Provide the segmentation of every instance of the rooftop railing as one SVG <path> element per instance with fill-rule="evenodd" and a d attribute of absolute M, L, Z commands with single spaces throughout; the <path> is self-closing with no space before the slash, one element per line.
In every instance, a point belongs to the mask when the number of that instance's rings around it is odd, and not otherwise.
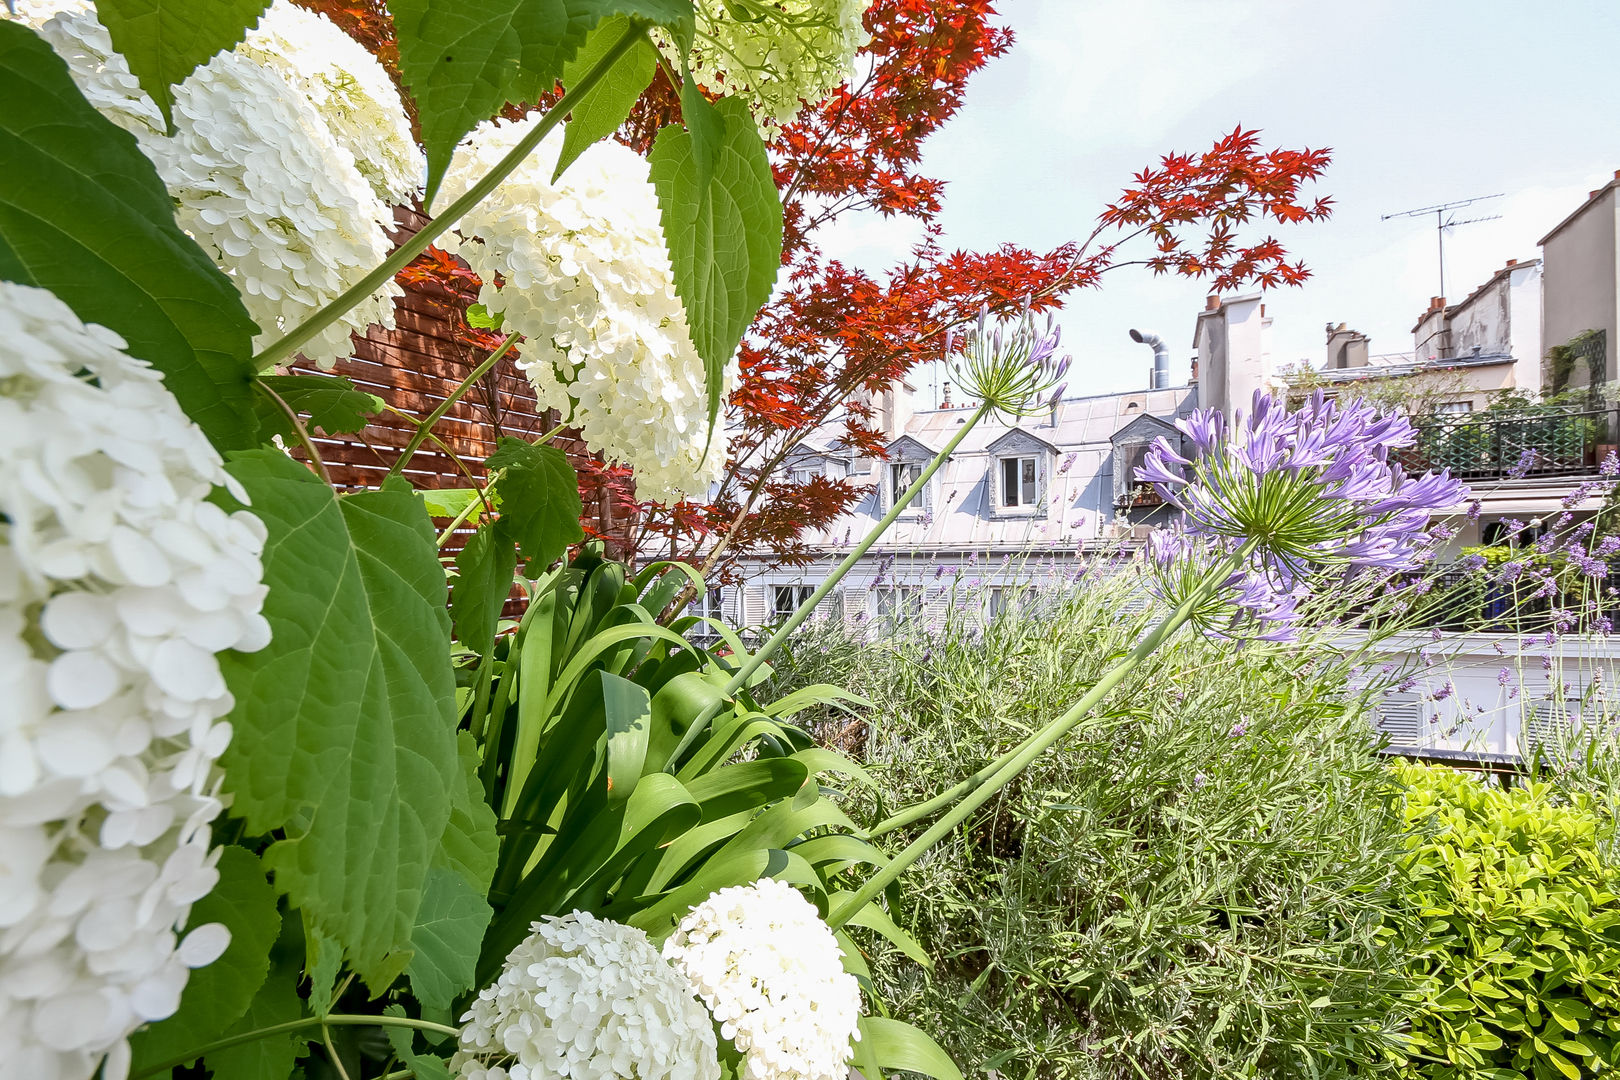
<path fill-rule="evenodd" d="M 1426 416 L 1413 421 L 1418 433 L 1415 446 L 1395 452 L 1396 459 L 1410 472 L 1447 469 L 1456 477 L 1474 480 L 1592 475 L 1605 454 L 1614 445 L 1620 426 L 1615 407 L 1540 406 L 1529 409 Z"/>

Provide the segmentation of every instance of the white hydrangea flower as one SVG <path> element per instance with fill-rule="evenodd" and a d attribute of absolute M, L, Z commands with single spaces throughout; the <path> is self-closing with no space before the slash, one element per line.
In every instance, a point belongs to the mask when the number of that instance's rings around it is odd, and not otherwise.
<path fill-rule="evenodd" d="M 50 291 L 0 282 L 0 1072 L 33 1080 L 88 1080 L 106 1055 L 105 1080 L 122 1080 L 129 1066 L 128 1033 L 174 1013 L 190 970 L 217 959 L 230 937 L 217 923 L 176 934 L 217 880 L 209 826 L 221 809 L 217 760 L 231 737 L 230 725 L 219 721 L 233 706 L 215 655 L 223 649 L 257 650 L 270 639 L 261 608 L 263 525 L 248 511 L 229 514 L 206 500 L 217 484 L 232 486 L 219 457 L 150 367 L 122 352 L 124 341 L 103 327 L 84 324 Z"/>
<path fill-rule="evenodd" d="M 664 500 L 683 494 L 701 496 L 723 473 L 726 441 L 723 424 L 717 424 L 710 443 L 704 366 L 691 341 L 684 309 L 676 293 L 647 162 L 629 149 L 607 140 L 588 148 L 554 185 L 550 181 L 564 137 L 561 128 L 550 135 L 489 197 L 461 220 L 459 253 L 485 282 L 479 302 L 505 317 L 504 328 L 525 335 L 520 365 L 534 387 L 541 407 L 557 409 L 595 451 L 634 469 L 639 495 Z M 482 123 L 459 148 L 444 182 L 444 200 L 454 199 L 487 173 L 539 120 Z"/>
<path fill-rule="evenodd" d="M 790 885 L 770 878 L 752 884 L 722 889 L 694 908 L 664 945 L 664 956 L 696 986 L 701 997 L 721 1026 L 721 1036 L 732 1040 L 744 1057 L 744 1080 L 843 1080 L 858 1034 L 861 1000 L 857 980 L 842 968 L 842 952 L 831 929 L 821 920 L 815 907 Z"/>
<path fill-rule="evenodd" d="M 720 1073 L 713 1023 L 681 976 L 666 963 L 643 931 L 577 912 L 532 924 L 533 933 L 510 952 L 498 980 L 482 991 L 464 1016 L 458 1051 L 450 1066 L 462 1080 L 614 1080 L 718 1080 Z"/>
<path fill-rule="evenodd" d="M 284 0 L 275 0 L 236 52 L 279 72 L 289 83 L 312 102 L 338 144 L 350 152 L 361 175 L 368 181 L 377 197 L 391 204 L 404 204 L 416 194 L 424 178 L 425 164 L 414 139 L 399 91 L 377 58 L 323 15 Z"/>
<path fill-rule="evenodd" d="M 872 40 L 863 22 L 870 0 L 696 0 L 696 35 L 690 61 L 692 75 L 704 89 L 714 94 L 745 97 L 766 138 L 774 137 L 780 126 L 792 123 L 806 104 L 816 104 L 853 75 L 855 54 Z M 665 32 L 654 34 L 660 50 L 678 66 L 679 49 Z"/>
<path fill-rule="evenodd" d="M 274 341 L 360 280 L 393 250 L 384 228 L 392 225 L 392 213 L 357 168 L 356 155 L 340 143 L 307 86 L 291 84 L 279 69 L 296 67 L 289 59 L 268 65 L 242 51 L 219 54 L 174 89 L 175 135 L 167 137 L 157 107 L 141 89 L 93 12 L 77 3 L 28 6 L 22 13 L 67 63 L 80 90 L 107 117 L 133 133 L 175 200 L 177 221 L 233 280 L 260 332 L 254 343 L 256 350 Z M 393 281 L 322 331 L 302 352 L 325 369 L 352 352 L 350 332 L 363 333 L 370 324 L 394 327 L 393 298 L 403 291 Z M 355 119 L 341 113 L 343 125 Z"/>

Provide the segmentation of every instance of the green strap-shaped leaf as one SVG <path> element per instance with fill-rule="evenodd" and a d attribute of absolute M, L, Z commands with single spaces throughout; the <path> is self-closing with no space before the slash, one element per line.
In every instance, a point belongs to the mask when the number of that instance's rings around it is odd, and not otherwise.
<path fill-rule="evenodd" d="M 332 436 L 359 432 L 368 425 L 369 417 L 383 411 L 386 405 L 381 398 L 358 389 L 352 381 L 339 376 L 323 374 L 298 374 L 281 376 L 260 376 L 259 383 L 263 389 L 272 391 L 295 412 L 307 417 L 305 423 L 308 430 Z M 267 441 L 276 433 L 289 442 L 296 437 L 296 432 L 289 418 L 270 396 L 261 391 L 256 402 L 260 427 L 259 439 Z"/>
<path fill-rule="evenodd" d="M 507 538 L 498 536 L 490 524 L 480 526 L 456 558 L 457 577 L 451 595 L 451 609 L 456 637 L 463 646 L 482 656 L 488 656 L 492 649 L 502 609 L 513 588 L 516 559 L 515 547 Z"/>
<path fill-rule="evenodd" d="M 913 936 L 898 926 L 888 914 L 875 902 L 868 902 L 846 921 L 846 926 L 861 926 L 876 931 L 899 949 L 910 959 L 926 968 L 933 968 L 932 960 Z M 828 895 L 829 910 L 837 910 L 852 894 L 843 892 Z"/>
<path fill-rule="evenodd" d="M 711 428 L 720 410 L 724 368 L 736 351 L 745 330 L 770 295 L 779 270 L 782 251 L 782 210 L 763 142 L 745 102 L 729 97 L 711 108 L 720 124 L 699 122 L 689 132 L 673 125 L 660 131 L 650 155 L 651 177 L 657 190 L 663 228 L 672 263 L 675 289 L 684 304 L 693 344 L 705 364 Z"/>
<path fill-rule="evenodd" d="M 602 687 L 607 735 L 606 756 L 606 777 L 607 795 L 610 802 L 622 801 L 630 797 L 641 778 L 646 758 L 651 721 L 651 698 L 645 687 L 615 674 L 602 672 Z"/>
<path fill-rule="evenodd" d="M 218 961 L 190 973 L 177 1013 L 136 1033 L 131 1039 L 134 1070 L 175 1058 L 218 1038 L 243 1016 L 264 983 L 270 967 L 270 953 L 282 926 L 275 895 L 259 859 L 245 848 L 229 844 L 222 849 L 218 868 L 221 879 L 212 891 L 193 906 L 186 925 L 188 929 L 222 922 L 231 932 L 230 944 Z"/>
<path fill-rule="evenodd" d="M 453 4 L 428 0 L 390 0 L 399 45 L 401 75 L 416 99 L 428 162 L 427 200 L 430 204 L 458 143 L 468 132 L 509 103 L 532 102 L 552 88 L 593 27 L 604 17 L 621 14 L 664 25 L 692 16 L 692 0 L 457 0 Z"/>
<path fill-rule="evenodd" d="M 172 128 L 172 87 L 184 81 L 194 70 L 220 52 L 237 46 L 267 8 L 270 0 L 96 0 L 96 14 L 143 89 L 153 99 Z"/>
<path fill-rule="evenodd" d="M 891 1019 L 870 1016 L 861 1018 L 859 1025 L 861 1036 L 859 1044 L 866 1056 L 881 1068 L 914 1072 L 940 1080 L 962 1080 L 962 1074 L 950 1057 L 927 1035 L 911 1025 Z"/>
<path fill-rule="evenodd" d="M 226 656 L 221 664 L 237 704 L 231 716 L 235 734 L 224 760 L 235 812 L 254 834 L 286 830 L 265 856 L 277 883 L 318 927 L 341 942 L 352 966 L 378 993 L 404 968 L 430 861 L 445 831 L 458 772 L 447 600 L 431 522 L 405 481 L 389 480 L 382 489 L 338 497 L 299 464 L 272 450 L 237 454 L 227 468 L 247 489 L 269 535 L 263 558 L 269 591 L 264 610 L 274 638 L 260 653 Z"/>
<path fill-rule="evenodd" d="M 569 545 L 584 539 L 579 520 L 582 508 L 576 474 L 563 452 L 551 446 L 534 445 L 517 438 L 503 437 L 485 464 L 489 472 L 503 471 L 496 485 L 500 500 L 500 515 L 496 524 L 496 535 L 510 544 L 516 544 L 524 559 L 543 567 L 564 555 Z"/>
<path fill-rule="evenodd" d="M 85 321 L 104 325 L 125 338 L 130 353 L 156 368 L 185 411 L 222 451 L 251 447 L 257 443 L 252 384 L 251 342 L 256 330 L 231 282 L 175 223 L 172 202 L 152 164 L 141 154 L 133 136 L 101 116 L 80 94 L 63 62 L 42 39 L 20 24 L 0 19 L 0 220 L 0 279 L 50 289 Z"/>
<path fill-rule="evenodd" d="M 583 102 L 572 110 L 565 131 L 562 149 L 552 178 L 554 182 L 572 162 L 591 145 L 616 131 L 626 119 L 635 103 L 654 77 L 657 62 L 653 46 L 644 36 L 618 59 Z M 562 80 L 565 87 L 572 86 L 629 30 L 630 22 L 627 17 L 617 16 L 602 21 L 591 33 L 572 60 L 565 65 Z"/>
<path fill-rule="evenodd" d="M 819 889 L 822 881 L 812 866 L 790 852 L 773 849 L 750 851 L 738 856 L 706 861 L 688 880 L 660 897 L 617 901 L 600 914 L 605 917 L 645 930 L 657 943 L 669 935 L 677 920 L 712 893 L 726 887 L 748 884 L 765 877 Z"/>
<path fill-rule="evenodd" d="M 430 870 L 416 924 L 411 937 L 412 955 L 406 969 L 414 995 L 425 1008 L 436 1011 L 448 1010 L 456 998 L 473 985 L 481 943 L 494 912 L 483 895 L 452 871 L 437 866 Z"/>

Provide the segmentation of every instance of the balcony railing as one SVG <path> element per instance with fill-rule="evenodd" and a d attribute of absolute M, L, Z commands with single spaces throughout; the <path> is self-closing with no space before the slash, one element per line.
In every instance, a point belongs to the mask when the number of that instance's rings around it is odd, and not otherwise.
<path fill-rule="evenodd" d="M 1615 408 L 1558 407 L 1495 413 L 1488 410 L 1477 413 L 1427 416 L 1414 421 L 1418 436 L 1415 445 L 1393 455 L 1410 472 L 1447 469 L 1456 477 L 1473 480 L 1592 475 L 1620 429 Z"/>
<path fill-rule="evenodd" d="M 1561 633 L 1609 632 L 1620 623 L 1620 564 L 1610 564 L 1606 578 L 1589 578 L 1567 569 L 1554 576 L 1561 586 L 1549 595 L 1543 595 L 1540 581 L 1528 573 L 1515 581 L 1502 580 L 1497 571 L 1448 565 L 1432 567 L 1425 576 L 1430 588 L 1414 602 L 1418 613 L 1414 628 L 1461 633 L 1539 634 L 1551 631 Z"/>

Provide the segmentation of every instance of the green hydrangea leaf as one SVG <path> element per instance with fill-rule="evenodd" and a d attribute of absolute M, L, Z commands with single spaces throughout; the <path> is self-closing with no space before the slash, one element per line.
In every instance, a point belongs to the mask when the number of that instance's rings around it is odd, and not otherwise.
<path fill-rule="evenodd" d="M 259 381 L 265 389 L 272 391 L 294 411 L 305 418 L 305 426 L 312 434 L 320 433 L 330 436 L 355 433 L 365 428 L 371 416 L 383 411 L 386 405 L 381 398 L 361 390 L 349 379 L 333 375 L 299 374 L 280 376 L 261 376 Z M 256 400 L 261 440 L 268 441 L 272 435 L 279 435 L 290 445 L 297 435 L 290 419 L 271 397 L 261 392 Z"/>
<path fill-rule="evenodd" d="M 298 991 L 302 953 L 296 915 L 283 920 L 282 933 L 272 949 L 269 974 L 245 1013 L 222 1037 L 258 1031 L 300 1019 L 306 1014 Z M 288 1080 L 296 1060 L 304 1051 L 311 1033 L 307 1030 L 263 1036 L 210 1054 L 203 1061 L 217 1080 Z"/>
<path fill-rule="evenodd" d="M 143 89 L 157 105 L 172 130 L 172 87 L 184 81 L 194 70 L 220 52 L 236 46 L 269 6 L 269 0 L 96 0 L 96 15 L 108 31 L 115 49 L 122 54 Z"/>
<path fill-rule="evenodd" d="M 730 97 L 710 106 L 688 109 L 703 118 L 686 130 L 670 125 L 659 133 L 650 156 L 651 176 L 657 190 L 663 228 L 672 264 L 675 288 L 685 308 L 693 344 L 705 364 L 711 430 L 720 410 L 724 371 L 749 324 L 770 295 L 780 267 L 782 248 L 782 209 L 764 147 L 746 103 Z"/>
<path fill-rule="evenodd" d="M 532 102 L 551 89 L 600 19 L 621 14 L 657 24 L 670 24 L 692 16 L 692 0 L 460 0 L 453 4 L 430 0 L 390 0 L 399 45 L 401 76 L 416 99 L 428 164 L 427 200 L 431 203 L 457 144 L 473 127 L 496 114 L 508 103 Z"/>
<path fill-rule="evenodd" d="M 570 545 L 584 539 L 579 520 L 582 508 L 576 475 L 563 452 L 548 445 L 534 445 L 517 438 L 503 437 L 485 464 L 489 472 L 503 471 L 495 486 L 500 500 L 500 515 L 496 524 L 495 536 L 516 544 L 524 559 L 545 566 L 561 557 Z"/>
<path fill-rule="evenodd" d="M 503 607 L 513 588 L 516 563 L 516 553 L 512 541 L 507 536 L 497 536 L 495 527 L 487 524 L 480 526 L 456 558 L 457 577 L 452 591 L 451 608 L 456 637 L 463 646 L 486 657 L 491 650 Z"/>
<path fill-rule="evenodd" d="M 263 558 L 269 593 L 263 610 L 274 632 L 271 645 L 257 653 L 225 656 L 221 666 L 237 704 L 230 718 L 236 731 L 224 761 L 233 808 L 254 835 L 285 830 L 264 855 L 278 886 L 321 932 L 340 942 L 351 967 L 378 993 L 404 969 L 431 860 L 450 818 L 452 789 L 458 781 L 454 689 L 445 581 L 428 512 L 404 480 L 389 479 L 380 490 L 338 496 L 299 464 L 272 450 L 235 454 L 227 469 L 245 486 L 269 534 Z"/>
<path fill-rule="evenodd" d="M 456 873 L 482 896 L 487 894 L 497 866 L 499 851 L 496 815 L 485 799 L 478 773 L 480 754 L 478 743 L 469 732 L 463 731 L 457 735 L 460 765 L 458 781 L 452 793 L 452 812 L 432 864 Z"/>
<path fill-rule="evenodd" d="M 413 954 L 406 969 L 413 992 L 426 1010 L 447 1010 L 458 995 L 473 986 L 481 943 L 494 913 L 484 895 L 451 870 L 436 866 L 430 871 L 412 941 Z"/>
<path fill-rule="evenodd" d="M 618 59 L 592 91 L 571 113 L 565 130 L 563 144 L 553 176 L 553 182 L 590 146 L 617 130 L 654 76 L 657 64 L 655 52 L 649 41 L 643 37 Z M 564 68 L 562 82 L 565 87 L 572 86 L 629 30 L 630 20 L 620 15 L 603 21 L 590 34 L 576 56 Z"/>
<path fill-rule="evenodd" d="M 186 924 L 187 930 L 213 923 L 222 923 L 231 931 L 231 942 L 218 960 L 191 973 L 176 1014 L 138 1032 L 130 1038 L 135 1070 L 173 1059 L 216 1039 L 244 1015 L 264 983 L 270 967 L 270 954 L 281 927 L 275 893 L 258 858 L 245 848 L 229 844 L 222 849 L 218 868 L 221 879 L 212 891 L 193 906 Z"/>
<path fill-rule="evenodd" d="M 84 321 L 102 324 L 125 338 L 130 354 L 154 366 L 187 414 L 223 452 L 257 444 L 252 382 L 252 340 L 256 330 L 231 282 L 176 224 L 170 196 L 131 135 L 102 117 L 80 94 L 63 62 L 42 39 L 20 24 L 0 19 L 0 183 L 0 279 L 52 290 Z"/>

